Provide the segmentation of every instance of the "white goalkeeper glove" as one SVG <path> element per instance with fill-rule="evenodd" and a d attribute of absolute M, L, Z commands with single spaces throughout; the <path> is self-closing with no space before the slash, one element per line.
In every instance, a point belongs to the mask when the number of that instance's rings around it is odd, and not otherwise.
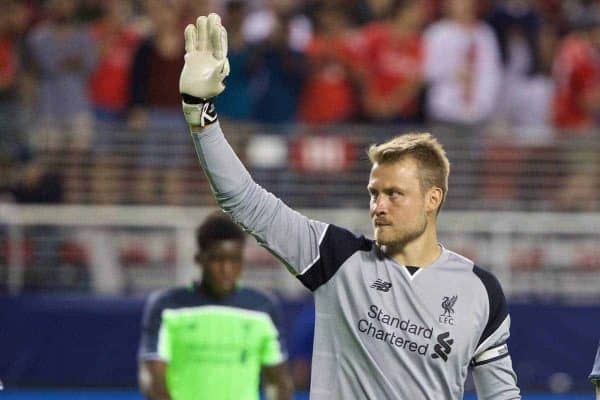
<path fill-rule="evenodd" d="M 182 105 L 185 118 L 190 126 L 205 126 L 216 121 L 217 117 L 213 99 L 225 89 L 223 81 L 229 73 L 230 68 L 227 56 L 227 33 L 221 22 L 219 15 L 213 13 L 208 16 L 199 16 L 195 26 L 191 24 L 187 26 L 184 33 L 185 39 L 185 63 L 180 76 L 179 89 L 182 96 Z"/>

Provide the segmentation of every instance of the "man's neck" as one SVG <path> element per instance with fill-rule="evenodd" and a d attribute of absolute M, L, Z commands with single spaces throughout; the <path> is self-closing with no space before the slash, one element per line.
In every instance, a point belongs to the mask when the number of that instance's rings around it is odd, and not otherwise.
<path fill-rule="evenodd" d="M 418 238 L 410 242 L 396 248 L 394 247 L 385 246 L 383 250 L 389 256 L 402 265 L 411 266 L 415 266 L 424 268 L 430 265 L 438 259 L 442 252 L 442 247 L 438 244 L 436 230 L 432 229 L 425 232 Z"/>
<path fill-rule="evenodd" d="M 225 298 L 234 292 L 235 290 L 230 292 L 224 293 L 216 291 L 207 281 L 203 280 L 201 280 L 199 284 L 195 285 L 198 291 L 206 296 L 216 300 L 221 300 Z"/>

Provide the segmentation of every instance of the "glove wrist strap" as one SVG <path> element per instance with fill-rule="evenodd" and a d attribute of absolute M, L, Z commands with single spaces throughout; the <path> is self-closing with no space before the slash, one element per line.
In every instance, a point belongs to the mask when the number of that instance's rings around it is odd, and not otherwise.
<path fill-rule="evenodd" d="M 199 126 L 203 128 L 217 121 L 217 115 L 214 103 L 214 99 L 204 99 L 192 96 L 186 94 L 182 94 L 182 107 L 185 118 L 188 124 L 192 126 Z"/>

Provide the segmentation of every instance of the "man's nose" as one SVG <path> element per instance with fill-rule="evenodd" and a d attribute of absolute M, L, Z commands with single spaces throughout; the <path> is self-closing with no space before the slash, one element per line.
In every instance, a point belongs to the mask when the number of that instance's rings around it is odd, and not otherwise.
<path fill-rule="evenodd" d="M 371 212 L 375 215 L 381 215 L 386 213 L 387 211 L 387 203 L 384 197 L 385 196 L 378 196 L 378 198 L 373 200 L 371 206 Z"/>
<path fill-rule="evenodd" d="M 222 270 L 223 274 L 228 275 L 226 276 L 232 275 L 234 270 L 235 264 L 233 261 L 229 260 L 223 260 L 222 263 Z"/>

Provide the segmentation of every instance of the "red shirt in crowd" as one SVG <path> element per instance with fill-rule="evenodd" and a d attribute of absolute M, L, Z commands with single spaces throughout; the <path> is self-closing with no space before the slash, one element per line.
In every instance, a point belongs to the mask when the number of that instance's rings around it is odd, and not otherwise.
<path fill-rule="evenodd" d="M 100 22 L 91 27 L 91 35 L 98 44 L 100 51 L 100 55 L 96 69 L 90 79 L 91 98 L 94 105 L 112 111 L 121 111 L 129 104 L 131 80 L 130 82 L 131 64 L 140 39 L 139 35 L 133 29 L 125 28 L 115 31 L 107 24 Z"/>
<path fill-rule="evenodd" d="M 369 101 L 391 105 L 399 117 L 412 117 L 417 111 L 417 100 L 422 81 L 424 53 L 422 37 L 419 33 L 398 35 L 394 32 L 394 28 L 388 24 L 376 23 L 365 27 L 364 32 L 368 43 L 367 72 L 365 76 L 364 95 Z"/>
<path fill-rule="evenodd" d="M 352 68 L 357 59 L 364 56 L 364 47 L 359 36 L 353 33 L 349 33 L 333 37 L 315 36 L 308 46 L 306 53 L 310 70 L 301 95 L 299 110 L 301 120 L 311 123 L 323 123 L 347 121 L 354 116 L 357 108 L 356 102 L 358 98 L 353 81 Z"/>
<path fill-rule="evenodd" d="M 7 37 L 0 36 L 0 95 L 4 90 L 9 91 L 16 83 L 18 67 L 19 67 L 18 57 L 16 55 L 15 46 L 13 41 Z"/>
<path fill-rule="evenodd" d="M 600 106 L 600 54 L 588 40 L 578 35 L 571 35 L 565 39 L 559 48 L 554 62 L 553 71 L 555 83 L 555 92 L 553 102 L 554 122 L 558 128 L 574 130 L 573 132 L 591 127 L 594 123 L 594 115 L 589 106 L 595 102 Z"/>

